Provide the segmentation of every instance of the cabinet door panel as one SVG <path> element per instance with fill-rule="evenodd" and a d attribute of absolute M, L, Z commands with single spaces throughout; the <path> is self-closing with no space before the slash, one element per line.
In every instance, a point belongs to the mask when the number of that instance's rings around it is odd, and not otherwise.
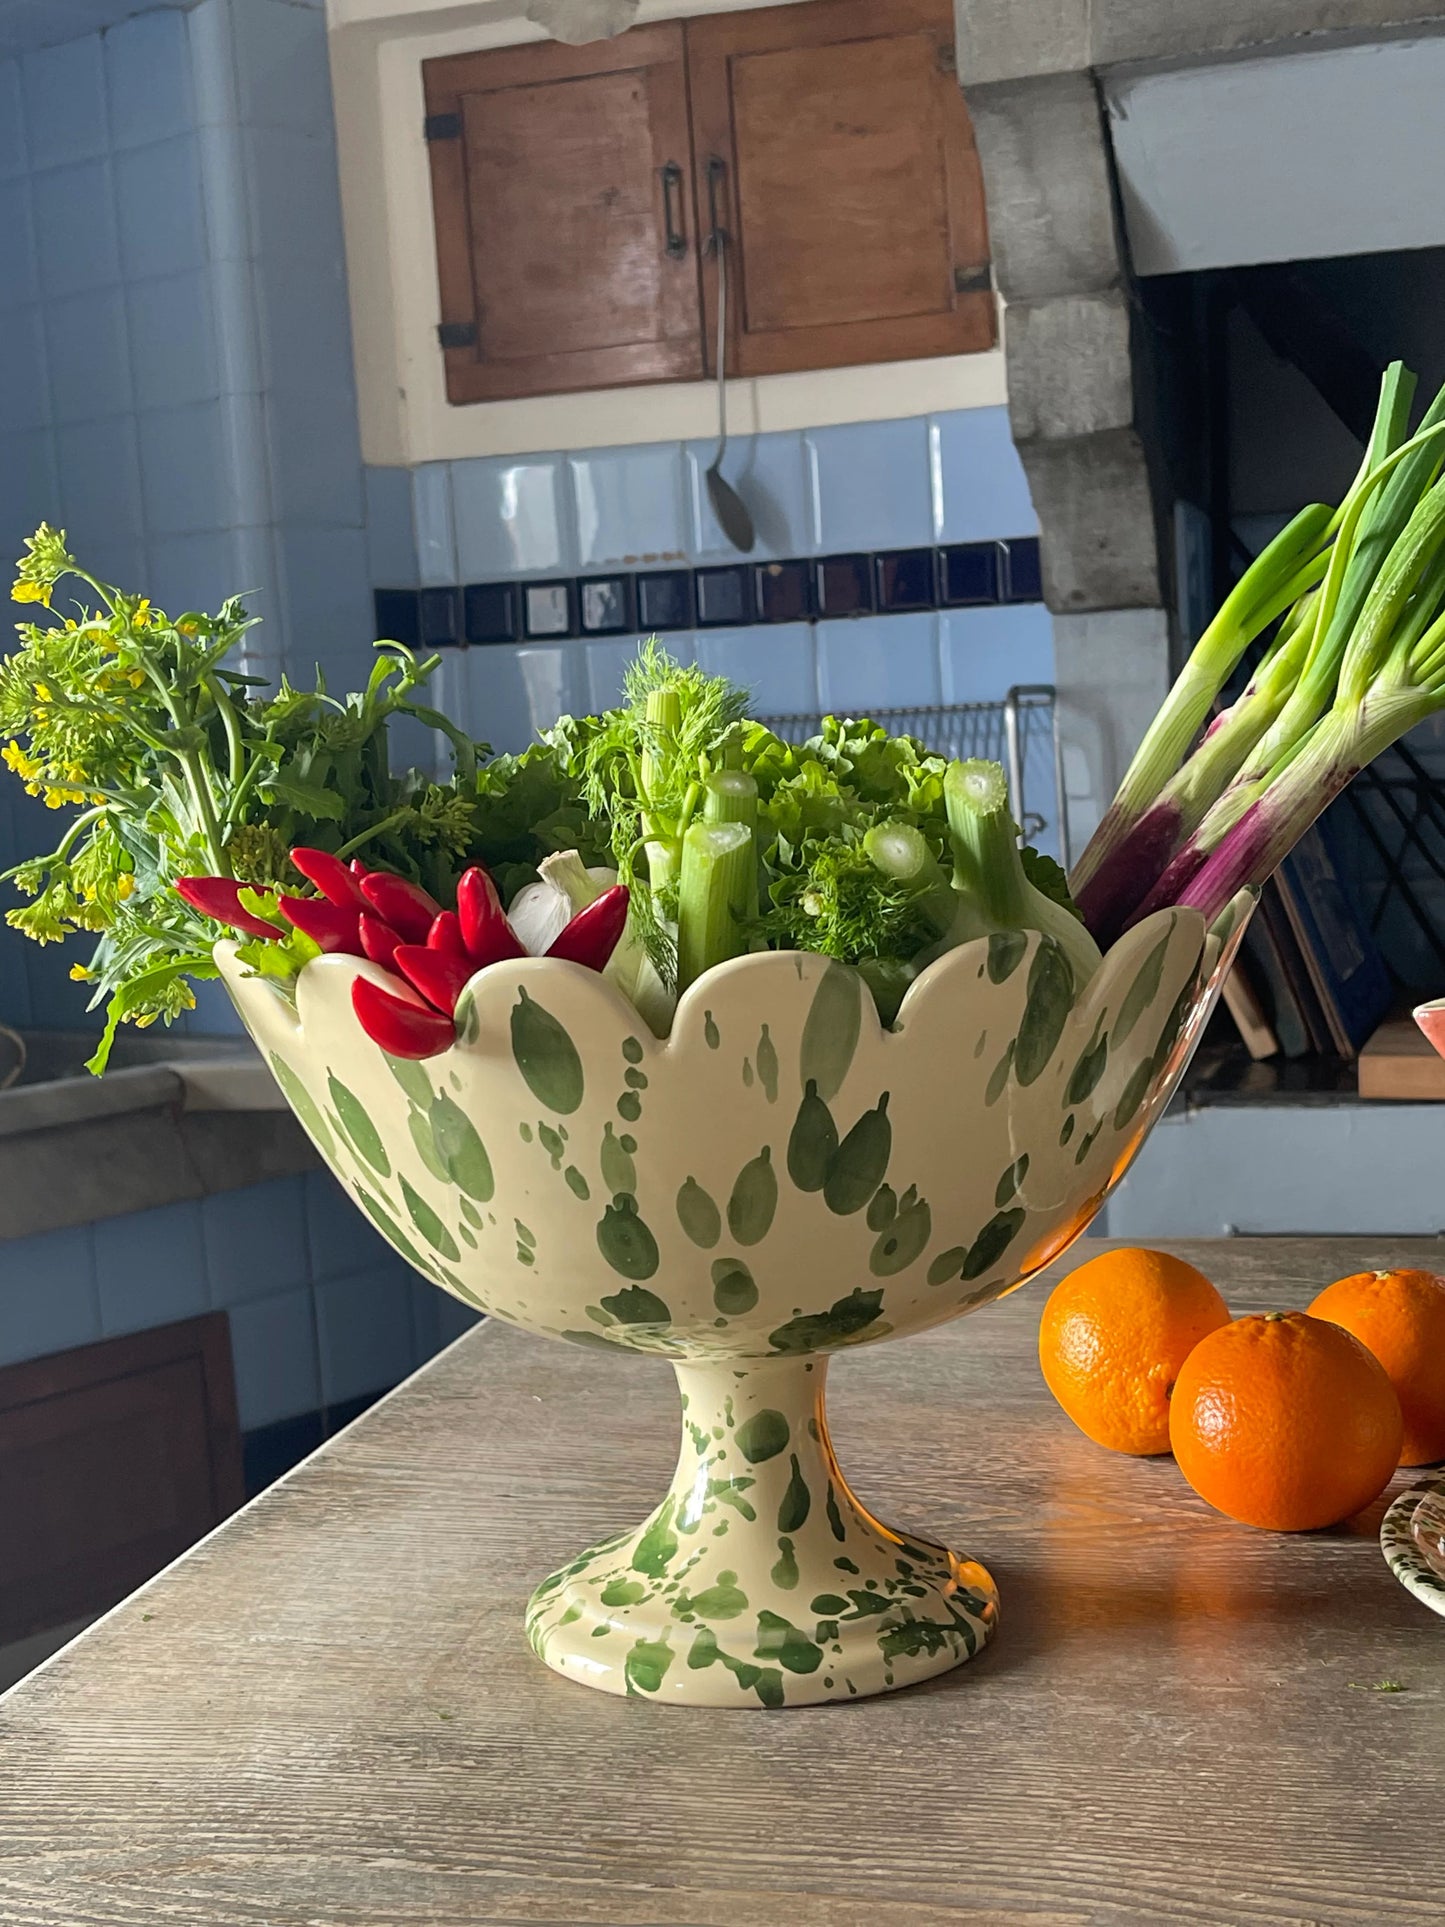
<path fill-rule="evenodd" d="M 952 68 L 953 20 L 947 0 L 814 0 L 812 4 L 711 17 L 687 23 L 695 144 L 700 172 L 714 154 L 729 163 L 728 221 L 737 242 L 731 257 L 739 285 L 730 334 L 732 370 L 741 375 L 969 351 L 991 346 L 995 336 L 981 180 L 966 108 Z M 711 315 L 715 295 L 715 271 L 708 261 L 703 282 Z"/>
<path fill-rule="evenodd" d="M 681 34 L 676 27 L 648 30 L 590 47 L 528 46 L 426 63 L 428 114 L 456 114 L 461 138 L 433 141 L 432 156 L 444 321 L 473 325 L 476 339 L 446 350 L 449 399 L 468 401 L 699 375 L 701 368 L 696 257 L 691 235 L 691 166 Z"/>

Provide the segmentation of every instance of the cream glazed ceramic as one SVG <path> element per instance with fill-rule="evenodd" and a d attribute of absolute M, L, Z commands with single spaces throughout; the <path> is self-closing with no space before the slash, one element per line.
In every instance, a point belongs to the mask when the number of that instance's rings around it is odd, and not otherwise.
<path fill-rule="evenodd" d="M 245 1021 L 322 1156 L 395 1248 L 436 1284 L 486 1312 L 602 1352 L 620 1348 L 670 1359 L 681 1384 L 685 1438 L 672 1488 L 648 1520 L 577 1557 L 536 1589 L 526 1619 L 533 1649 L 559 1673 L 606 1690 L 695 1704 L 774 1707 L 880 1692 L 960 1664 L 992 1635 L 998 1598 L 986 1570 L 939 1545 L 889 1530 L 854 1498 L 831 1450 L 823 1406 L 830 1353 L 935 1324 L 990 1302 L 1046 1266 L 1088 1225 L 1171 1096 L 1223 979 L 1219 947 L 1193 911 L 1171 911 L 1129 932 L 1077 998 L 1062 951 L 1036 934 L 999 937 L 945 954 L 912 986 L 893 1031 L 884 1031 L 857 974 L 812 953 L 750 955 L 710 972 L 682 998 L 670 1038 L 659 1042 L 607 980 L 571 964 L 530 958 L 481 971 L 462 996 L 456 1046 L 423 1064 L 392 1060 L 362 1034 L 350 1007 L 352 979 L 386 974 L 367 962 L 327 956 L 301 972 L 293 1005 L 219 945 L 221 969 Z"/>

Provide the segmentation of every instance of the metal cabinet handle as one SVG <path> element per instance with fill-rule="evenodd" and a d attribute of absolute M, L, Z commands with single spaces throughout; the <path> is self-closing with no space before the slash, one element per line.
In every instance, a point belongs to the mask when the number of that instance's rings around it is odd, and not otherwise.
<path fill-rule="evenodd" d="M 718 155 L 709 156 L 707 164 L 707 174 L 709 221 L 710 230 L 706 245 L 708 252 L 717 251 L 720 240 L 727 240 L 727 229 L 722 220 L 723 210 L 720 206 L 719 192 L 727 173 L 727 163 Z"/>
<path fill-rule="evenodd" d="M 687 253 L 687 241 L 680 224 L 683 171 L 676 162 L 668 162 L 660 170 L 662 188 L 666 237 L 665 250 L 670 259 L 680 259 Z"/>

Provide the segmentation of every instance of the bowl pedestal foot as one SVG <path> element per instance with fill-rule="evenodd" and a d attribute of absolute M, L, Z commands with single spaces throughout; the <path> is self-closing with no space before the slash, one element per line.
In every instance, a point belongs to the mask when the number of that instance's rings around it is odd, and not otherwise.
<path fill-rule="evenodd" d="M 825 1356 L 677 1364 L 683 1409 L 683 1448 L 668 1496 L 641 1527 L 595 1547 L 543 1582 L 529 1601 L 526 1630 L 536 1653 L 569 1679 L 616 1693 L 708 1706 L 775 1707 L 857 1697 L 901 1687 L 958 1665 L 982 1648 L 997 1623 L 997 1592 L 986 1570 L 938 1545 L 896 1533 L 875 1520 L 850 1492 L 833 1453 L 824 1413 Z"/>

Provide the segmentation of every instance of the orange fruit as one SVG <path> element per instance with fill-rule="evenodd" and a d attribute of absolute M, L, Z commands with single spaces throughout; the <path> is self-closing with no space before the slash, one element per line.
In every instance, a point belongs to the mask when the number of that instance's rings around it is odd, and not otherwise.
<path fill-rule="evenodd" d="M 1365 1507 L 1385 1488 L 1398 1462 L 1403 1426 L 1398 1398 L 1384 1369 L 1363 1344 L 1337 1325 L 1302 1312 L 1243 1317 L 1204 1338 L 1181 1368 L 1170 1405 L 1170 1438 L 1180 1470 L 1196 1492 L 1215 1508 L 1246 1524 L 1282 1531 L 1307 1530 L 1336 1523 Z"/>
<path fill-rule="evenodd" d="M 1107 1252 L 1077 1268 L 1054 1289 L 1044 1309 L 1039 1336 L 1040 1365 L 1050 1390 L 1073 1422 L 1094 1442 L 1113 1450 L 1142 1456 L 1169 1452 L 1169 1396 L 1184 1361 L 1201 1338 L 1230 1320 L 1227 1305 L 1211 1283 L 1191 1264 L 1161 1251 L 1129 1248 Z"/>
<path fill-rule="evenodd" d="M 1310 1314 L 1338 1325 L 1362 1342 L 1382 1364 L 1398 1395 L 1404 1419 L 1404 1436 L 1399 1463 L 1408 1467 L 1445 1460 L 1445 1279 L 1424 1270 L 1405 1269 L 1365 1272 L 1345 1277 L 1328 1286 L 1309 1306 Z"/>

